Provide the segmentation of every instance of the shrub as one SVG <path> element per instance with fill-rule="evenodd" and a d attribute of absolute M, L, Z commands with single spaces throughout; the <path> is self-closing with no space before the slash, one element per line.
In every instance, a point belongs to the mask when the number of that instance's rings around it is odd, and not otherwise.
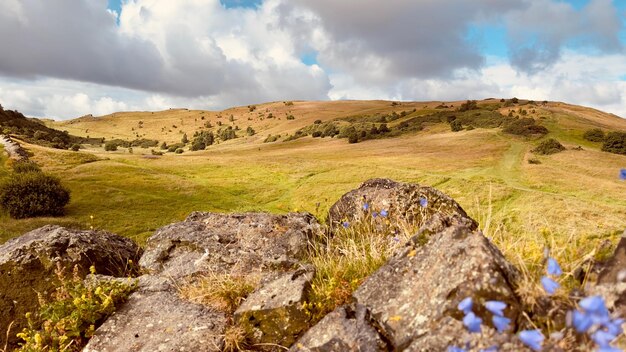
<path fill-rule="evenodd" d="M 317 137 L 321 137 L 322 133 L 321 131 L 315 131 L 312 133 L 312 137 L 317 138 Z"/>
<path fill-rule="evenodd" d="M 70 193 L 60 182 L 56 177 L 39 172 L 28 172 L 24 173 L 15 173 L 0 185 L 0 203 L 3 208 L 8 211 L 10 216 L 16 219 L 49 215 L 55 216 L 62 215 L 64 211 L 64 206 L 70 201 Z"/>
<path fill-rule="evenodd" d="M 185 151 L 181 148 L 179 148 L 175 150 L 175 153 L 177 154 L 181 154 Z"/>
<path fill-rule="evenodd" d="M 537 154 L 548 155 L 557 153 L 562 151 L 566 149 L 562 144 L 555 139 L 551 138 L 544 141 L 543 141 L 534 149 L 531 151 Z"/>
<path fill-rule="evenodd" d="M 170 145 L 167 150 L 169 151 L 167 152 L 176 152 L 177 149 L 180 149 L 184 147 L 184 144 L 180 143 L 178 143 L 176 144 Z"/>
<path fill-rule="evenodd" d="M 293 115 L 289 115 L 285 118 L 288 120 L 295 120 L 295 117 Z"/>
<path fill-rule="evenodd" d="M 457 120 L 455 120 L 450 123 L 451 130 L 454 132 L 457 132 L 463 130 L 463 127 L 461 122 Z"/>
<path fill-rule="evenodd" d="M 541 164 L 541 161 L 540 160 L 535 158 L 530 158 L 532 159 L 528 159 L 528 163 L 531 164 Z"/>
<path fill-rule="evenodd" d="M 319 119 L 318 119 L 314 121 L 314 124 L 320 124 L 323 122 Z"/>
<path fill-rule="evenodd" d="M 192 151 L 203 150 L 208 146 L 212 145 L 214 142 L 214 136 L 213 132 L 209 131 L 203 131 L 199 132 L 194 133 L 194 140 L 193 138 L 191 149 Z"/>
<path fill-rule="evenodd" d="M 18 173 L 41 172 L 41 170 L 37 164 L 33 162 L 29 161 L 19 161 L 12 164 L 13 172 Z"/>
<path fill-rule="evenodd" d="M 583 134 L 583 138 L 586 140 L 593 142 L 603 142 L 605 138 L 605 132 L 600 129 L 596 128 L 594 129 L 588 130 Z"/>
<path fill-rule="evenodd" d="M 611 132 L 606 135 L 602 148 L 602 151 L 610 152 L 613 153 L 626 155 L 626 132 Z"/>
<path fill-rule="evenodd" d="M 79 151 L 81 147 L 79 144 L 73 144 L 70 149 L 73 151 Z"/>
<path fill-rule="evenodd" d="M 105 143 L 104 148 L 105 151 L 117 151 L 118 146 L 115 142 L 111 141 L 109 141 Z"/>
<path fill-rule="evenodd" d="M 162 156 L 163 154 L 163 152 L 154 150 L 153 148 L 151 151 L 152 156 L 153 155 L 158 156 Z"/>
<path fill-rule="evenodd" d="M 75 269 L 73 277 L 68 278 L 59 267 L 56 272 L 60 285 L 52 295 L 50 301 L 42 303 L 39 312 L 25 314 L 29 325 L 17 336 L 23 341 L 17 351 L 23 352 L 38 351 L 80 351 L 92 336 L 96 328 L 103 323 L 128 296 L 136 287 L 135 283 L 124 283 L 112 280 L 86 285 Z M 95 273 L 95 267 L 90 270 Z"/>
<path fill-rule="evenodd" d="M 356 133 L 350 133 L 348 137 L 348 142 L 352 144 L 357 143 L 359 142 L 358 137 Z"/>
<path fill-rule="evenodd" d="M 517 119 L 511 122 L 505 127 L 503 131 L 510 134 L 525 136 L 540 135 L 546 135 L 549 131 L 543 126 L 537 125 L 535 120 L 531 118 L 520 118 L 522 119 Z"/>
<path fill-rule="evenodd" d="M 474 110 L 478 109 L 478 106 L 476 101 L 474 100 L 467 100 L 465 103 L 461 104 L 461 105 L 458 109 L 458 111 L 462 112 L 472 110 Z"/>
<path fill-rule="evenodd" d="M 251 126 L 248 126 L 246 130 L 246 134 L 249 136 L 253 136 L 257 133 L 256 132 Z"/>

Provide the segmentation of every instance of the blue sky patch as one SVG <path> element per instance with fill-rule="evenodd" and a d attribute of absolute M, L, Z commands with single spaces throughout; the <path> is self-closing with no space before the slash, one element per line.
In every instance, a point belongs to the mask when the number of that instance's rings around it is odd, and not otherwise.
<path fill-rule="evenodd" d="M 229 8 L 239 8 L 237 7 L 246 8 L 255 8 L 259 7 L 262 3 L 264 1 L 260 0 L 220 0 L 221 3 L 224 7 Z"/>
<path fill-rule="evenodd" d="M 317 59 L 317 52 L 310 52 L 303 54 L 300 58 L 302 63 L 303 63 L 308 66 L 316 65 L 318 64 Z"/>

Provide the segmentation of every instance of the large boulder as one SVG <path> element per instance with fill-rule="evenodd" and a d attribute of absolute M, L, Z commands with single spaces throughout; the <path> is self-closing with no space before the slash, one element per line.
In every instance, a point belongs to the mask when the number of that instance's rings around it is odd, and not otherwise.
<path fill-rule="evenodd" d="M 248 296 L 244 302 L 234 313 L 235 322 L 252 332 L 252 344 L 277 344 L 283 346 L 290 346 L 309 325 L 310 315 L 305 311 L 304 306 L 314 273 L 313 269 L 304 268 L 296 271 L 285 273 L 270 281 Z"/>
<path fill-rule="evenodd" d="M 145 352 L 160 351 L 221 351 L 223 344 L 223 336 L 227 323 L 227 319 L 224 313 L 181 299 L 174 284 L 170 279 L 148 275 L 144 275 L 138 279 L 138 289 L 130 296 L 128 301 L 120 308 L 99 327 L 83 351 L 88 352 L 141 351 Z"/>
<path fill-rule="evenodd" d="M 505 260 L 501 252 L 480 232 L 472 229 L 474 223 L 458 216 L 435 214 L 403 251 L 395 256 L 368 278 L 353 294 L 354 303 L 367 309 L 368 319 L 358 326 L 358 334 L 366 334 L 374 328 L 389 345 L 390 350 L 441 351 L 452 345 L 465 346 L 468 333 L 461 322 L 464 314 L 457 309 L 459 302 L 467 297 L 472 297 L 474 301 L 474 312 L 484 320 L 486 336 L 495 335 L 489 312 L 483 307 L 486 300 L 504 301 L 508 306 L 504 314 L 513 321 L 511 328 L 515 329 L 515 324 L 521 307 L 513 285 L 520 278 L 516 269 Z M 355 341 L 346 340 L 336 323 L 329 324 L 323 320 L 298 342 L 302 349 L 325 351 L 320 341 L 342 341 L 342 345 L 354 345 Z M 321 338 L 311 339 L 310 334 L 313 330 Z M 476 345 L 488 345 L 489 341 L 475 341 Z M 342 316 L 341 307 L 332 314 Z"/>
<path fill-rule="evenodd" d="M 244 274 L 262 271 L 288 270 L 298 265 L 300 260 L 305 257 L 309 240 L 314 233 L 319 230 L 319 225 L 312 215 L 305 213 L 292 213 L 284 215 L 276 215 L 264 213 L 225 214 L 196 212 L 191 214 L 185 221 L 163 227 L 148 239 L 144 255 L 139 264 L 150 273 L 176 278 L 180 278 L 207 271 L 222 273 L 238 272 Z"/>
<path fill-rule="evenodd" d="M 344 222 L 358 221 L 376 212 L 386 211 L 391 224 L 401 227 L 408 225 L 418 228 L 427 222 L 435 214 L 456 216 L 468 219 L 471 231 L 477 227 L 477 223 L 472 219 L 468 217 L 466 213 L 456 201 L 443 193 L 431 187 L 399 182 L 388 179 L 372 179 L 363 183 L 360 187 L 345 194 L 330 208 L 328 220 L 331 227 L 337 226 Z M 363 208 L 367 203 L 367 209 Z"/>
<path fill-rule="evenodd" d="M 115 276 L 127 276 L 130 261 L 137 262 L 142 253 L 142 249 L 129 239 L 113 234 L 101 231 L 85 231 L 71 230 L 56 226 L 45 226 L 8 241 L 0 246 L 0 311 L 3 315 L 0 319 L 0 331 L 7 331 L 9 324 L 13 322 L 12 331 L 17 332 L 26 326 L 25 313 L 38 310 L 38 293 L 47 294 L 57 286 L 55 271 L 59 267 L 71 269 L 76 266 L 78 274 L 84 276 L 89 272 L 89 268 L 93 265 L 99 273 Z M 9 333 L 9 344 L 16 343 L 15 333 Z M 0 346 L 4 346 L 6 333 L 0 335 Z"/>

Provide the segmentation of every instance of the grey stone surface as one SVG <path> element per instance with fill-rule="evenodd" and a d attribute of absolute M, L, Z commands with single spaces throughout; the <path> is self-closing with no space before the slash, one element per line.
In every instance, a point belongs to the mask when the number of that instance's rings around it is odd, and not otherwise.
<path fill-rule="evenodd" d="M 479 232 L 464 226 L 450 226 L 437 233 L 430 235 L 427 243 L 423 246 L 415 245 L 410 246 L 368 278 L 353 294 L 357 302 L 367 307 L 383 333 L 396 350 L 406 348 L 414 341 L 426 336 L 432 336 L 446 316 L 462 320 L 462 313 L 457 310 L 458 303 L 466 297 L 472 297 L 475 302 L 475 313 L 483 318 L 484 323 L 490 324 L 491 317 L 482 306 L 486 300 L 498 300 L 509 304 L 505 314 L 514 322 L 518 316 L 519 302 L 511 283 L 518 277 L 517 272 L 504 258 L 500 251 L 486 238 Z"/>
<path fill-rule="evenodd" d="M 364 306 L 356 304 L 357 305 L 346 305 L 338 308 L 324 317 L 320 322 L 310 329 L 291 347 L 290 351 L 297 352 L 320 352 L 351 351 L 374 352 L 391 350 L 387 343 L 383 340 L 376 330 L 370 323 L 370 318 L 369 313 Z"/>
<path fill-rule="evenodd" d="M 286 273 L 267 283 L 247 297 L 244 303 L 235 311 L 234 316 L 235 321 L 253 331 L 253 343 L 276 344 L 287 347 L 291 345 L 302 332 L 307 328 L 310 319 L 303 307 L 315 271 L 311 268 Z"/>
<path fill-rule="evenodd" d="M 296 266 L 305 255 L 309 238 L 320 228 L 313 215 L 302 213 L 292 213 L 284 215 L 276 215 L 265 213 L 224 214 L 214 213 L 192 213 L 185 221 L 166 226 L 158 230 L 147 242 L 145 253 L 140 262 L 141 266 L 152 273 L 178 278 L 209 270 L 213 272 L 224 272 L 237 271 L 243 273 L 258 271 L 287 270 Z"/>
<path fill-rule="evenodd" d="M 10 137 L 0 134 L 0 144 L 4 146 L 4 150 L 10 158 L 15 160 L 20 161 L 28 160 L 28 153 L 22 148 L 20 144 L 12 140 Z"/>
<path fill-rule="evenodd" d="M 83 351 L 88 352 L 110 352 L 117 351 L 121 352 L 140 351 L 148 352 L 159 351 L 220 351 L 223 343 L 223 333 L 226 327 L 227 319 L 223 313 L 211 310 L 201 305 L 182 300 L 175 288 L 168 278 L 145 275 L 138 279 L 138 290 L 131 295 L 128 301 L 100 326 Z"/>
<path fill-rule="evenodd" d="M 71 230 L 56 226 L 45 226 L 8 241 L 0 246 L 0 311 L 2 315 L 0 322 L 0 331 L 6 332 L 9 324 L 14 320 L 13 331 L 19 331 L 26 326 L 24 314 L 38 310 L 37 292 L 44 294 L 56 288 L 55 271 L 58 265 L 69 270 L 76 266 L 79 274 L 83 276 L 89 272 L 90 266 L 94 265 L 99 273 L 115 276 L 126 276 L 129 260 L 137 262 L 142 252 L 141 248 L 129 239 L 102 231 L 85 231 Z M 6 333 L 1 333 L 0 338 L 0 346 L 4 345 Z M 10 345 L 16 342 L 15 334 L 11 334 Z"/>
<path fill-rule="evenodd" d="M 387 211 L 390 222 L 398 226 L 409 225 L 419 227 L 428 221 L 434 214 L 447 215 L 456 215 L 462 218 L 466 218 L 471 229 L 475 229 L 478 225 L 474 220 L 468 217 L 466 213 L 456 201 L 436 189 L 415 184 L 397 182 L 389 179 L 372 179 L 363 183 L 360 187 L 345 194 L 330 208 L 328 221 L 331 227 L 340 225 L 344 221 L 356 221 L 374 212 Z M 420 203 L 422 197 L 428 202 L 424 208 Z M 366 211 L 362 208 L 366 202 L 370 208 Z"/>

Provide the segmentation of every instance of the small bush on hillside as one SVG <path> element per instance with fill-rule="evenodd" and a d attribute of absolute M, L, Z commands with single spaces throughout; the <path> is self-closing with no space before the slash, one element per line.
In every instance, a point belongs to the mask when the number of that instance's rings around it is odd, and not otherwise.
<path fill-rule="evenodd" d="M 41 170 L 39 166 L 35 163 L 30 161 L 19 161 L 12 164 L 12 167 L 15 173 L 22 173 L 37 172 L 41 172 Z"/>
<path fill-rule="evenodd" d="M 176 154 L 180 154 L 184 153 L 184 150 L 181 148 L 179 148 L 175 150 L 175 152 Z"/>
<path fill-rule="evenodd" d="M 502 130 L 506 133 L 523 136 L 544 135 L 550 132 L 543 126 L 537 125 L 535 120 L 531 118 L 520 118 L 513 121 L 507 124 L 507 126 Z"/>
<path fill-rule="evenodd" d="M 472 110 L 474 110 L 478 109 L 478 106 L 476 101 L 474 100 L 469 100 L 464 103 L 458 108 L 458 111 L 462 112 Z"/>
<path fill-rule="evenodd" d="M 455 132 L 462 131 L 463 129 L 462 123 L 460 121 L 456 120 L 455 120 L 451 122 L 450 123 L 451 131 Z"/>
<path fill-rule="evenodd" d="M 162 156 L 163 154 L 163 152 L 154 150 L 153 148 L 151 151 L 152 156 L 153 155 L 158 156 Z"/>
<path fill-rule="evenodd" d="M 351 144 L 358 143 L 359 140 L 357 134 L 355 133 L 353 133 L 348 136 L 348 142 Z"/>
<path fill-rule="evenodd" d="M 0 204 L 9 214 L 13 218 L 17 219 L 47 215 L 58 216 L 64 214 L 64 206 L 70 201 L 70 193 L 60 182 L 56 177 L 39 172 L 28 172 L 24 173 L 15 173 L 0 185 Z"/>
<path fill-rule="evenodd" d="M 603 151 L 619 154 L 626 155 L 626 132 L 611 132 L 606 135 L 602 148 L 602 152 Z"/>
<path fill-rule="evenodd" d="M 80 146 L 79 144 L 73 144 L 70 149 L 73 151 L 79 151 L 81 147 Z"/>
<path fill-rule="evenodd" d="M 176 150 L 183 148 L 184 148 L 185 145 L 181 143 L 178 143 L 168 146 L 168 152 L 176 152 Z"/>
<path fill-rule="evenodd" d="M 604 131 L 600 130 L 602 129 L 595 128 L 595 129 L 588 130 L 583 134 L 583 138 L 586 140 L 593 142 L 603 142 L 606 136 L 605 135 Z"/>
<path fill-rule="evenodd" d="M 555 139 L 551 138 L 544 141 L 543 141 L 534 149 L 531 151 L 537 154 L 548 155 L 557 153 L 562 151 L 566 149 L 562 144 Z"/>
<path fill-rule="evenodd" d="M 541 161 L 540 160 L 535 158 L 530 158 L 532 159 L 528 159 L 528 163 L 531 164 L 541 164 Z"/>
<path fill-rule="evenodd" d="M 105 143 L 104 148 L 105 151 L 117 151 L 118 147 L 118 146 L 115 142 L 109 141 Z"/>
<path fill-rule="evenodd" d="M 213 132 L 209 131 L 203 131 L 199 132 L 194 133 L 194 140 L 193 138 L 191 149 L 192 151 L 203 150 L 208 146 L 212 145 L 214 142 L 214 136 Z"/>
<path fill-rule="evenodd" d="M 323 122 L 319 119 L 318 119 L 314 121 L 314 124 L 320 124 Z"/>
<path fill-rule="evenodd" d="M 279 135 L 270 135 L 272 134 L 268 135 L 264 141 L 264 143 L 268 143 L 275 142 L 281 137 L 280 133 Z"/>

